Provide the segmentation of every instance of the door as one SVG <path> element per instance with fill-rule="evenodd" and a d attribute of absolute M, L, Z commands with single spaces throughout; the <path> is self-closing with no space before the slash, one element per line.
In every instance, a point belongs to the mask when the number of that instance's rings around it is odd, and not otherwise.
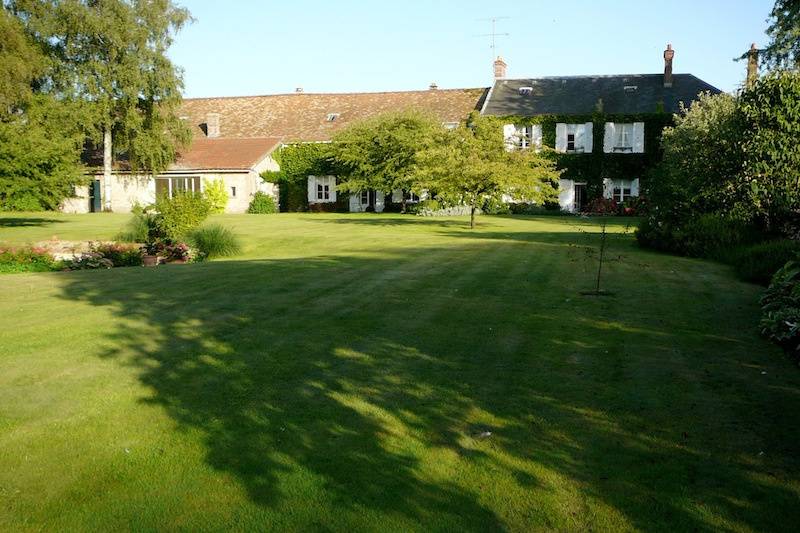
<path fill-rule="evenodd" d="M 90 212 L 102 212 L 100 180 L 94 180 L 90 183 L 89 190 L 89 208 Z"/>
<path fill-rule="evenodd" d="M 576 183 L 574 186 L 574 204 L 573 209 L 577 212 L 583 212 L 586 208 L 586 183 Z"/>

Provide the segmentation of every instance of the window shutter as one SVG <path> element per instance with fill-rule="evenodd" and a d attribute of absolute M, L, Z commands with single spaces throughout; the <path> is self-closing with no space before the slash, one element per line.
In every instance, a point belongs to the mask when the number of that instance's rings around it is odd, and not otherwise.
<path fill-rule="evenodd" d="M 531 144 L 537 151 L 541 149 L 542 145 L 542 128 L 541 124 L 533 124 L 532 127 L 532 133 Z"/>
<path fill-rule="evenodd" d="M 572 212 L 574 209 L 574 184 L 573 180 L 561 179 L 559 181 L 559 204 L 561 209 L 568 212 Z"/>
<path fill-rule="evenodd" d="M 308 192 L 308 203 L 312 203 L 316 202 L 316 188 L 317 180 L 315 176 L 309 176 L 307 180 Z"/>
<path fill-rule="evenodd" d="M 633 153 L 644 153 L 644 122 L 635 122 L 633 125 Z"/>
<path fill-rule="evenodd" d="M 612 153 L 615 141 L 615 127 L 614 123 L 610 122 L 606 122 L 605 127 L 603 145 L 603 149 L 604 153 Z"/>
<path fill-rule="evenodd" d="M 585 153 L 591 153 L 593 150 L 593 124 L 594 123 L 590 122 L 585 123 L 584 144 L 583 143 Z"/>
<path fill-rule="evenodd" d="M 392 203 L 401 203 L 403 198 L 403 194 L 402 190 L 398 189 L 392 191 Z"/>
<path fill-rule="evenodd" d="M 556 123 L 556 133 L 555 148 L 557 152 L 566 152 L 567 136 L 567 125 L 564 123 Z"/>
<path fill-rule="evenodd" d="M 380 191 L 376 191 L 375 194 L 375 211 L 379 213 L 383 211 L 384 209 L 384 193 Z"/>
<path fill-rule="evenodd" d="M 637 178 L 632 181 L 631 186 L 631 195 L 635 197 L 639 197 L 639 179 Z"/>
<path fill-rule="evenodd" d="M 609 199 L 613 197 L 613 181 L 608 178 L 603 178 L 603 193 L 605 198 Z"/>
<path fill-rule="evenodd" d="M 503 134 L 507 151 L 512 151 L 517 144 L 516 135 L 516 129 L 514 124 L 507 124 L 503 126 Z"/>
<path fill-rule="evenodd" d="M 336 202 L 337 200 L 336 185 L 336 180 L 335 176 L 328 176 L 327 179 L 330 189 L 330 202 Z"/>

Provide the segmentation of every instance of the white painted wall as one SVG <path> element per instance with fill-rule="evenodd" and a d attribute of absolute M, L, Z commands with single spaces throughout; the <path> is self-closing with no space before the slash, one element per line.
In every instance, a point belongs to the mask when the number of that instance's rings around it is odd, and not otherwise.
<path fill-rule="evenodd" d="M 574 187 L 574 181 L 567 179 L 559 179 L 559 205 L 563 211 L 572 212 L 574 211 L 574 202 L 575 198 Z"/>

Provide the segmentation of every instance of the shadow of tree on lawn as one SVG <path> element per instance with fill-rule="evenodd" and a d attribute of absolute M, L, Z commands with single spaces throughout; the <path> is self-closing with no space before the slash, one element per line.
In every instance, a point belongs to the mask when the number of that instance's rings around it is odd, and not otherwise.
<path fill-rule="evenodd" d="M 0 227 L 38 227 L 45 226 L 57 223 L 63 223 L 64 221 L 56 219 L 50 218 L 26 217 L 0 217 Z"/>
<path fill-rule="evenodd" d="M 269 507 L 302 495 L 281 492 L 286 478 L 305 471 L 342 513 L 370 511 L 404 518 L 406 525 L 464 530 L 592 527 L 598 506 L 620 514 L 622 522 L 638 528 L 710 529 L 719 527 L 776 528 L 800 521 L 795 493 L 782 481 L 771 480 L 748 454 L 776 437 L 787 451 L 773 460 L 785 479 L 797 479 L 797 431 L 791 422 L 800 410 L 797 379 L 784 391 L 749 383 L 738 366 L 752 358 L 752 344 L 734 329 L 713 337 L 714 325 L 698 326 L 692 315 L 669 317 L 664 325 L 620 311 L 615 302 L 568 303 L 575 282 L 544 268 L 522 285 L 526 267 L 512 262 L 521 252 L 479 243 L 452 249 L 387 252 L 385 258 L 321 257 L 303 260 L 237 261 L 115 272 L 99 283 L 91 271 L 65 275 L 64 297 L 110 307 L 127 321 L 108 340 L 115 347 L 104 354 L 132 367 L 155 394 L 148 401 L 163 407 L 180 425 L 203 431 L 209 465 L 236 476 L 256 504 Z M 759 419 L 769 405 L 780 405 L 783 412 Z M 527 254 L 538 259 L 545 249 L 539 244 Z M 531 293 L 531 301 L 519 297 L 522 289 Z M 336 516 L 317 516 L 318 525 Z"/>

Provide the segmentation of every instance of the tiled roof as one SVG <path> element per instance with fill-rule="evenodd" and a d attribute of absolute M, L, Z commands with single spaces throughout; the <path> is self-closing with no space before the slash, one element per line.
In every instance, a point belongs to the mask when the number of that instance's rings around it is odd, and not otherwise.
<path fill-rule="evenodd" d="M 217 112 L 220 116 L 220 138 L 259 137 L 280 137 L 285 142 L 329 141 L 333 134 L 355 121 L 387 112 L 414 109 L 433 113 L 444 122 L 458 122 L 466 118 L 470 112 L 481 108 L 488 88 L 471 89 L 432 90 L 418 91 L 362 93 L 300 93 L 258 96 L 185 99 L 180 114 L 185 117 L 193 127 L 196 138 L 205 135 L 206 114 Z M 338 114 L 333 121 L 329 120 L 330 114 Z"/>
<path fill-rule="evenodd" d="M 195 136 L 190 146 L 184 152 L 180 154 L 175 164 L 170 167 L 171 170 L 249 169 L 253 167 L 276 148 L 280 143 L 280 139 L 273 137 L 249 138 L 208 138 Z"/>
<path fill-rule="evenodd" d="M 561 76 L 537 78 L 497 80 L 488 97 L 483 113 L 487 115 L 502 116 L 508 115 L 527 116 L 546 114 L 592 114 L 596 109 L 598 100 L 602 99 L 604 112 L 614 114 L 654 113 L 662 104 L 664 112 L 675 113 L 679 111 L 679 102 L 684 102 L 687 106 L 696 99 L 699 93 L 707 91 L 716 94 L 722 91 L 690 74 L 674 74 L 672 87 L 664 87 L 662 74 L 636 74 L 632 75 L 589 76 Z M 531 89 L 525 92 L 519 90 L 524 86 Z"/>

